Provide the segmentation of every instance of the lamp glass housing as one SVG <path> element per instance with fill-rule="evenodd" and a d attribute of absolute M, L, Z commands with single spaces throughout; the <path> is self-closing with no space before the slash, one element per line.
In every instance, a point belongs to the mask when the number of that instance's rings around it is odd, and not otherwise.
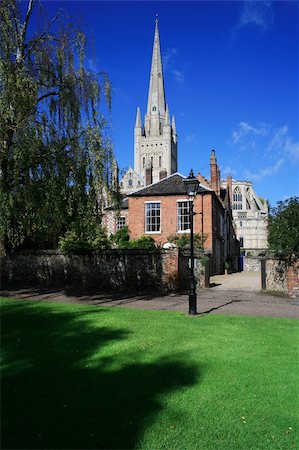
<path fill-rule="evenodd" d="M 187 197 L 194 197 L 196 196 L 199 185 L 199 181 L 198 180 L 194 175 L 192 168 L 189 175 L 189 176 L 183 180 L 187 195 L 189 196 Z"/>

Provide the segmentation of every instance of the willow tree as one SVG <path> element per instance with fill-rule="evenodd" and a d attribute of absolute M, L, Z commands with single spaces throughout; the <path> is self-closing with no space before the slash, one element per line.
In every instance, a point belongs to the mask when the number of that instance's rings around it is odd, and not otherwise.
<path fill-rule="evenodd" d="M 100 111 L 100 101 L 104 99 L 109 114 L 111 110 L 110 84 L 106 72 L 95 73 L 88 69 L 86 63 L 86 37 L 83 32 L 71 26 L 60 11 L 42 31 L 31 31 L 35 23 L 32 16 L 37 13 L 38 0 L 29 0 L 23 22 L 17 0 L 7 0 L 0 3 L 0 140 L 1 150 L 0 198 L 1 216 L 0 240 L 12 248 L 27 244 L 43 247 L 58 237 L 74 223 L 97 216 L 102 192 L 110 177 L 112 154 L 107 123 Z"/>

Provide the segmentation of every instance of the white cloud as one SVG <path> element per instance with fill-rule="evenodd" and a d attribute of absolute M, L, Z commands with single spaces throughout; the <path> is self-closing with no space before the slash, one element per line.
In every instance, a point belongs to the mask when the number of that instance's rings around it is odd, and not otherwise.
<path fill-rule="evenodd" d="M 270 176 L 274 175 L 279 172 L 279 171 L 281 167 L 285 161 L 283 157 L 277 161 L 275 165 L 269 166 L 263 169 L 256 173 L 251 172 L 247 170 L 244 170 L 244 173 L 245 177 L 251 180 L 260 180 L 268 176 Z"/>
<path fill-rule="evenodd" d="M 265 31 L 271 26 L 274 21 L 274 14 L 271 1 L 253 1 L 245 1 L 242 8 L 238 23 L 234 29 L 234 31 L 243 27 L 250 25 L 256 26 L 263 31 Z"/>
<path fill-rule="evenodd" d="M 183 72 L 176 69 L 171 71 L 172 75 L 172 76 L 174 80 L 180 83 L 184 81 L 185 78 Z"/>
<path fill-rule="evenodd" d="M 263 123 L 256 127 L 255 127 L 251 125 L 247 122 L 241 122 L 240 121 L 238 130 L 232 132 L 232 143 L 235 144 L 241 141 L 246 137 L 247 139 L 250 134 L 251 135 L 262 136 L 266 136 L 269 132 L 269 125 Z M 250 141 L 250 145 L 255 147 L 256 145 L 255 141 Z M 247 140 L 249 143 L 248 139 Z"/>
<path fill-rule="evenodd" d="M 194 141 L 195 137 L 195 134 L 187 134 L 185 138 L 185 143 L 187 144 L 193 141 Z"/>
<path fill-rule="evenodd" d="M 232 133 L 231 142 L 239 151 L 245 151 L 252 156 L 245 159 L 247 165 L 253 163 L 253 167 L 258 164 L 262 164 L 264 160 L 266 167 L 260 170 L 244 170 L 245 176 L 249 179 L 256 180 L 260 180 L 265 177 L 277 174 L 280 170 L 284 163 L 289 163 L 294 165 L 299 163 L 299 141 L 296 141 L 290 136 L 288 124 L 275 129 L 268 124 L 264 123 L 254 126 L 247 122 L 240 122 L 238 128 Z"/>
<path fill-rule="evenodd" d="M 271 158 L 275 158 L 278 154 L 279 155 L 286 157 L 292 164 L 296 164 L 299 160 L 299 142 L 295 142 L 289 135 L 288 126 L 284 124 L 284 126 L 276 130 L 275 131 L 270 142 L 267 147 L 267 151 Z"/>
<path fill-rule="evenodd" d="M 221 172 L 223 176 L 226 176 L 231 175 L 231 176 L 236 174 L 236 170 L 229 166 L 224 168 L 221 167 Z"/>
<path fill-rule="evenodd" d="M 162 57 L 163 63 L 163 67 L 165 72 L 170 66 L 171 66 L 174 58 L 177 53 L 177 49 L 175 48 L 168 48 Z"/>

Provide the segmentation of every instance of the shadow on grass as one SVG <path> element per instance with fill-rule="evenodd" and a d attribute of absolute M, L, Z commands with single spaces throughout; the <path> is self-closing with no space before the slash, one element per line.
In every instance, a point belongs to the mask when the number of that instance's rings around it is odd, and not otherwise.
<path fill-rule="evenodd" d="M 163 408 L 161 397 L 170 392 L 195 383 L 198 378 L 197 368 L 172 359 L 158 360 L 154 363 L 139 363 L 138 348 L 125 356 L 123 347 L 117 347 L 119 342 L 130 338 L 131 334 L 128 330 L 101 326 L 101 316 L 107 314 L 106 310 L 89 311 L 79 307 L 78 312 L 47 308 L 43 305 L 16 303 L 3 307 L 2 321 L 3 378 L 2 383 L 2 449 L 99 449 L 132 448 L 137 447 L 139 439 Z M 99 317 L 94 320 L 95 313 Z"/>

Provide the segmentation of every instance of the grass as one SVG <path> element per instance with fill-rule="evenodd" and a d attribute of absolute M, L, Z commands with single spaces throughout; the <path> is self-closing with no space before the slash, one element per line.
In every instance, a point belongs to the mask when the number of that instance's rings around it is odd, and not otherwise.
<path fill-rule="evenodd" d="M 217 315 L 190 317 L 175 312 L 147 311 L 1 299 L 2 336 L 2 449 L 111 449 L 121 448 L 158 449 L 285 449 L 298 448 L 298 321 L 287 319 Z"/>

